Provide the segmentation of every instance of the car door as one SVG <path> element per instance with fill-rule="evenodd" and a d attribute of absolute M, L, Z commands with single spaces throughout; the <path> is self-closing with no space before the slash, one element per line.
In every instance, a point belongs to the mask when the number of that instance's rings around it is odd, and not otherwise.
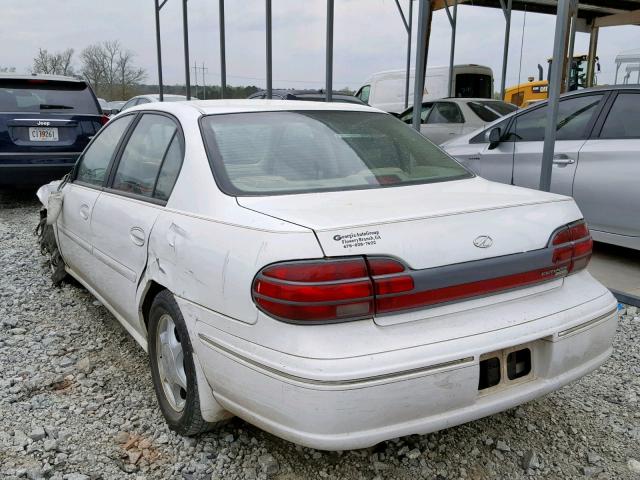
<path fill-rule="evenodd" d="M 495 124 L 471 138 L 467 144 L 457 144 L 454 140 L 454 145 L 445 147 L 454 157 L 481 177 L 494 181 L 508 184 L 512 184 L 513 162 L 513 156 L 515 145 L 514 139 L 508 136 L 509 125 L 513 118 L 509 118 Z M 486 138 L 489 130 L 498 129 L 502 140 L 496 144 L 490 144 Z"/>
<path fill-rule="evenodd" d="M 147 246 L 150 233 L 157 218 L 167 201 L 182 162 L 184 149 L 184 139 L 177 120 L 171 116 L 159 113 L 144 113 L 139 115 L 133 128 L 111 170 L 107 186 L 95 205 L 91 223 L 94 236 L 93 250 L 98 262 L 97 269 L 101 276 L 100 292 L 108 303 L 135 329 L 142 332 L 142 326 L 138 323 L 137 306 L 135 302 L 137 286 L 146 266 L 148 255 Z"/>
<path fill-rule="evenodd" d="M 551 185 L 551 192 L 568 195 L 572 195 L 572 187 L 580 150 L 589 135 L 605 97 L 605 93 L 590 93 L 563 98 L 559 103 Z M 539 188 L 547 113 L 547 104 L 535 107 L 516 116 L 511 124 L 509 134 L 515 141 L 513 173 L 513 184 L 534 189 Z"/>
<path fill-rule="evenodd" d="M 57 221 L 58 242 L 61 254 L 66 264 L 79 276 L 91 285 L 95 285 L 95 260 L 92 254 L 92 238 L 91 221 L 95 204 L 100 195 L 107 176 L 108 169 L 127 128 L 133 119 L 133 115 L 126 115 L 108 123 L 93 140 L 81 156 L 74 170 L 71 181 L 64 186 L 63 190 L 64 196 L 62 209 Z"/>
<path fill-rule="evenodd" d="M 582 147 L 574 183 L 574 197 L 582 211 L 591 229 L 628 237 L 640 237 L 640 189 L 637 182 L 640 177 L 640 90 L 620 91 L 615 97 L 608 112 L 604 112 L 591 137 Z"/>
<path fill-rule="evenodd" d="M 454 102 L 439 101 L 434 103 L 424 123 L 421 127 L 421 132 L 434 143 L 439 145 L 456 137 L 461 135 L 465 119 L 458 105 Z"/>

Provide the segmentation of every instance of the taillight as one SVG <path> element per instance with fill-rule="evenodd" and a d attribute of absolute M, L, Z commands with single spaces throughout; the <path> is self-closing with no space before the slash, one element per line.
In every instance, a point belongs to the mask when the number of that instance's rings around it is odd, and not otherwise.
<path fill-rule="evenodd" d="M 360 257 L 352 259 L 281 263 L 263 269 L 254 280 L 253 289 L 254 300 L 259 307 L 273 316 L 290 321 L 336 321 L 373 315 L 373 287 L 364 258 Z"/>
<path fill-rule="evenodd" d="M 551 242 L 553 249 L 553 264 L 561 268 L 566 268 L 568 273 L 572 273 L 580 270 L 586 268 L 592 255 L 593 241 L 587 226 L 585 222 L 582 220 L 577 222 L 570 224 L 557 231 L 553 236 Z"/>
<path fill-rule="evenodd" d="M 101 115 L 100 118 L 100 122 L 102 125 L 106 125 L 109 122 L 110 118 L 109 116 L 105 115 Z"/>
<path fill-rule="evenodd" d="M 253 298 L 258 307 L 268 314 L 282 320 L 304 323 L 342 321 L 448 303 L 533 285 L 563 277 L 586 267 L 591 257 L 593 243 L 585 222 L 579 221 L 561 228 L 554 233 L 547 248 L 537 251 L 536 261 L 530 261 L 530 269 L 523 269 L 517 255 L 501 257 L 500 265 L 505 274 L 487 278 L 487 272 L 492 271 L 492 258 L 465 263 L 471 273 L 464 276 L 464 282 L 451 280 L 461 276 L 442 271 L 447 266 L 423 270 L 411 270 L 398 260 L 384 257 L 355 257 L 278 263 L 265 268 L 258 273 L 253 284 Z M 512 260 L 519 270 L 507 265 Z M 479 262 L 486 262 L 480 269 Z"/>

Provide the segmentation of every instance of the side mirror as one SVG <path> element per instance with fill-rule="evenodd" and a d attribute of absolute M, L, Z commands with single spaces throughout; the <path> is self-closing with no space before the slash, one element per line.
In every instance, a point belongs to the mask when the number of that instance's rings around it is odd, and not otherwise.
<path fill-rule="evenodd" d="M 489 149 L 495 149 L 501 141 L 501 131 L 499 127 L 495 127 L 485 132 L 485 140 L 489 145 Z"/>
<path fill-rule="evenodd" d="M 110 110 L 111 114 L 111 115 L 115 115 L 119 113 L 120 113 L 121 110 L 117 108 L 113 108 Z"/>

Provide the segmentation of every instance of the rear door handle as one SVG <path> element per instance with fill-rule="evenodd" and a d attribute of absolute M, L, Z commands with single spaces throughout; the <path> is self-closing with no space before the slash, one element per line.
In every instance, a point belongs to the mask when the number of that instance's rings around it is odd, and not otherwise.
<path fill-rule="evenodd" d="M 143 246 L 145 242 L 145 234 L 143 230 L 141 228 L 137 227 L 132 227 L 130 231 L 130 238 L 133 243 L 138 246 Z"/>
<path fill-rule="evenodd" d="M 89 214 L 90 210 L 88 205 L 84 204 L 83 203 L 80 207 L 79 213 L 82 219 L 87 220 L 89 219 Z"/>

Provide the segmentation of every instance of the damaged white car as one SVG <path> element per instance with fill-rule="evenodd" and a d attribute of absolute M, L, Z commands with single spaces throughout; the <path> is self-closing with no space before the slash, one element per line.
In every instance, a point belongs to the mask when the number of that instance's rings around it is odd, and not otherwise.
<path fill-rule="evenodd" d="M 53 207 L 46 219 L 44 248 L 52 255 L 55 280 L 69 273 L 95 295 L 149 354 L 152 376 L 161 409 L 170 427 L 184 435 L 197 434 L 234 414 L 276 435 L 302 445 L 331 450 L 366 447 L 394 437 L 435 431 L 510 408 L 563 386 L 600 366 L 610 354 L 617 321 L 616 300 L 586 270 L 593 242 L 577 205 L 568 197 L 494 183 L 474 176 L 419 134 L 389 114 L 361 105 L 251 100 L 153 104 L 128 110 L 110 121 L 86 149 L 68 180 L 40 192 L 44 204 Z"/>

